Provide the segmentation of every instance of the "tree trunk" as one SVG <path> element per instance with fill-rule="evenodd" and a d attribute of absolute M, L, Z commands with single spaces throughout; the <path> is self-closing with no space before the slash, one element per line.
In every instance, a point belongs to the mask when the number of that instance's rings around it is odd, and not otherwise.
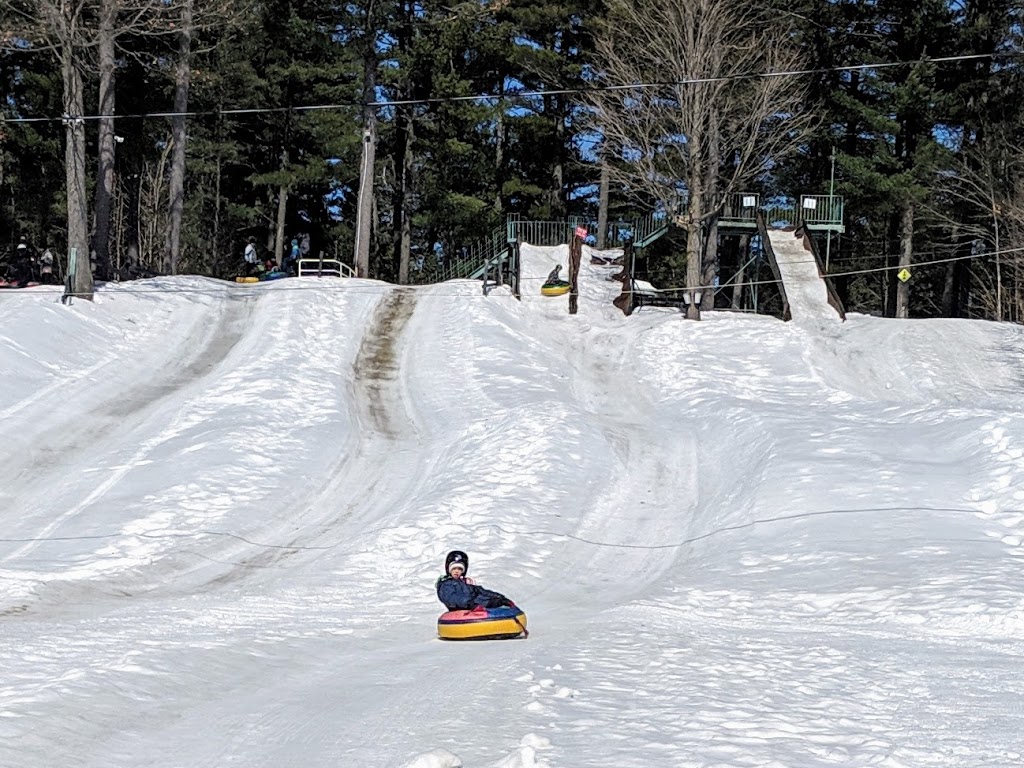
<path fill-rule="evenodd" d="M 892 243 L 893 233 L 896 227 L 894 215 L 887 223 L 887 229 L 883 247 L 885 271 L 880 273 L 882 302 L 882 316 L 891 318 L 895 316 L 896 303 L 895 298 L 896 292 L 894 286 L 896 281 L 895 272 L 892 268 Z"/>
<path fill-rule="evenodd" d="M 1003 319 L 1003 291 L 1002 270 L 1000 248 L 1000 232 L 998 216 L 993 213 L 994 237 L 996 280 L 996 320 L 1001 322 Z"/>
<path fill-rule="evenodd" d="M 507 127 L 505 121 L 504 109 L 501 105 L 505 102 L 502 97 L 499 102 L 496 119 L 495 160 L 495 186 L 494 211 L 500 217 L 503 211 L 503 193 L 505 177 L 505 148 L 507 137 Z M 503 82 L 499 87 L 499 94 L 504 95 Z"/>
<path fill-rule="evenodd" d="M 362 117 L 363 127 L 362 158 L 358 196 L 354 262 L 357 277 L 367 278 L 369 274 L 370 247 L 373 206 L 373 185 L 376 143 L 376 109 L 371 105 L 375 100 L 377 57 L 374 29 L 371 23 L 374 3 L 370 2 L 367 9 L 367 18 L 366 31 L 367 40 L 364 52 L 363 112 Z"/>
<path fill-rule="evenodd" d="M 396 179 L 394 209 L 394 233 L 398 283 L 404 285 L 408 283 L 411 254 L 411 209 L 413 158 L 412 145 L 414 138 L 414 125 L 411 113 L 411 107 L 401 107 L 396 117 L 395 160 Z"/>
<path fill-rule="evenodd" d="M 708 223 L 704 254 L 702 259 L 704 266 L 701 284 L 705 287 L 702 294 L 701 309 L 710 311 L 714 309 L 716 276 L 718 271 L 718 240 L 717 217 Z"/>
<path fill-rule="evenodd" d="M 1024 313 L 1022 313 L 1021 288 L 1021 280 L 1020 273 L 1021 261 L 1019 257 L 1014 259 L 1013 268 L 1014 273 L 1013 286 L 1014 284 L 1013 293 L 1014 297 L 1013 302 L 1013 314 L 1007 318 L 1010 322 L 1020 323 L 1024 318 Z"/>
<path fill-rule="evenodd" d="M 940 305 L 941 309 L 941 315 L 944 317 L 955 317 L 954 305 L 955 289 L 955 272 L 956 262 L 948 262 L 946 266 Z"/>
<path fill-rule="evenodd" d="M 141 214 L 143 174 L 137 171 L 131 178 L 128 187 L 129 198 L 127 208 L 127 229 L 126 267 L 140 264 L 141 240 L 140 228 L 142 219 Z"/>
<path fill-rule="evenodd" d="M 98 45 L 97 51 L 99 71 L 99 97 L 98 108 L 101 116 L 98 123 L 98 165 L 94 204 L 95 227 L 92 246 L 96 261 L 98 275 L 102 280 L 111 278 L 110 243 L 113 193 L 115 181 L 115 79 L 115 30 L 119 0 L 103 0 L 99 12 Z"/>
<path fill-rule="evenodd" d="M 74 255 L 74 282 L 69 287 L 71 293 L 80 298 L 93 299 L 94 285 L 89 255 L 88 220 L 85 164 L 86 160 L 84 113 L 84 98 L 81 74 L 74 41 L 75 32 L 72 19 L 65 16 L 67 36 L 62 47 L 61 57 L 64 92 L 63 97 L 66 142 L 65 155 L 68 237 L 68 262 Z"/>
<path fill-rule="evenodd" d="M 686 306 L 686 313 L 687 319 L 700 320 L 699 304 L 695 300 L 695 291 L 700 289 L 702 276 L 701 241 L 699 210 L 701 202 L 699 198 L 695 199 L 691 198 L 686 219 L 687 223 L 686 244 L 687 263 L 686 276 L 686 290 L 688 302 Z"/>
<path fill-rule="evenodd" d="M 735 283 L 732 294 L 731 308 L 738 311 L 742 309 L 742 300 L 745 277 L 745 270 L 748 259 L 749 261 L 750 243 L 750 235 L 742 235 L 739 240 L 738 259 L 740 265 L 735 279 Z"/>
<path fill-rule="evenodd" d="M 279 187 L 274 243 L 275 260 L 278 267 L 282 266 L 283 257 L 285 246 L 284 242 L 287 208 L 287 204 L 289 193 L 289 187 L 283 184 Z M 282 166 L 287 165 L 288 155 L 286 149 L 282 157 Z"/>
<path fill-rule="evenodd" d="M 686 244 L 687 259 L 686 286 L 690 299 L 686 306 L 687 319 L 700 320 L 700 313 L 698 302 L 694 301 L 694 290 L 702 285 L 702 236 L 700 231 L 702 220 L 703 192 L 701 176 L 703 172 L 703 168 L 694 168 L 689 180 L 689 190 L 690 196 L 686 218 L 687 223 Z M 699 137 L 695 136 L 693 140 L 695 156 L 699 156 Z"/>
<path fill-rule="evenodd" d="M 605 249 L 607 244 L 608 222 L 609 193 L 610 181 L 609 167 L 606 155 L 602 149 L 600 161 L 599 200 L 596 242 L 597 249 L 601 250 Z"/>
<path fill-rule="evenodd" d="M 184 181 L 186 166 L 187 121 L 183 113 L 187 112 L 191 70 L 190 64 L 191 44 L 193 33 L 193 0 L 182 0 L 178 59 L 176 65 L 176 77 L 174 107 L 175 116 L 171 118 L 172 130 L 172 156 L 169 186 L 169 217 L 165 250 L 165 271 L 176 275 L 180 258 L 181 236 L 184 202 Z"/>
<path fill-rule="evenodd" d="M 915 207 L 912 202 L 907 202 L 904 206 L 901 217 L 900 228 L 900 250 L 899 265 L 901 269 L 910 267 L 912 263 Z M 899 280 L 896 291 L 896 304 L 895 317 L 905 319 L 909 317 L 910 290 L 909 283 Z"/>
<path fill-rule="evenodd" d="M 220 239 L 220 219 L 222 200 L 221 188 L 222 182 L 222 157 L 220 151 L 220 145 L 218 141 L 216 164 L 215 195 L 215 199 L 213 229 L 213 247 L 215 255 L 219 256 L 221 254 Z M 233 262 L 232 258 L 229 263 Z"/>
<path fill-rule="evenodd" d="M 707 233 L 704 243 L 702 285 L 705 289 L 702 295 L 701 309 L 713 311 L 715 302 L 715 278 L 718 272 L 718 244 L 717 213 L 708 220 Z M 721 156 L 721 136 L 718 128 L 719 118 L 717 109 L 712 108 L 710 116 L 707 139 L 707 157 L 705 194 L 708 201 L 718 207 L 719 183 Z"/>
<path fill-rule="evenodd" d="M 271 227 L 267 226 L 265 240 L 265 246 L 268 253 L 272 255 L 275 254 L 275 247 L 276 227 Z M 273 192 L 269 186 L 266 191 L 266 203 L 264 209 L 267 213 L 261 214 L 261 218 L 266 222 L 270 221 L 269 212 L 275 204 Z M 278 264 L 280 263 L 279 257 L 274 257 Z"/>
<path fill-rule="evenodd" d="M 553 101 L 555 114 L 555 158 L 552 170 L 551 210 L 552 216 L 555 220 L 561 220 L 567 216 L 564 176 L 565 148 L 565 119 L 562 112 L 562 99 L 556 96 Z"/>
<path fill-rule="evenodd" d="M 396 107 L 394 120 L 395 130 L 393 163 L 395 174 L 392 221 L 394 250 L 394 267 L 398 285 L 408 284 L 411 246 L 411 207 L 412 181 L 413 105 L 403 104 Z M 403 22 L 397 26 L 395 33 L 399 55 L 408 55 L 413 32 L 413 4 L 404 0 L 398 4 Z M 415 94 L 411 72 L 404 75 L 401 91 L 406 99 L 412 99 Z"/>

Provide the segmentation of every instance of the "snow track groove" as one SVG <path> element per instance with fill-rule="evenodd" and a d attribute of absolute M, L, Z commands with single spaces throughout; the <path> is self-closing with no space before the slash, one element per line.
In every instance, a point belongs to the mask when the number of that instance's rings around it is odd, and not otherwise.
<path fill-rule="evenodd" d="M 216 314 L 196 319 L 177 343 L 163 348 L 171 351 L 156 363 L 152 351 L 141 351 L 150 366 L 158 365 L 153 375 L 140 380 L 119 382 L 117 378 L 101 384 L 88 375 L 80 378 L 76 387 L 102 388 L 93 406 L 81 412 L 52 403 L 43 420 L 52 425 L 28 446 L 17 452 L 13 462 L 0 462 L 0 487 L 11 497 L 8 502 L 20 517 L 43 516 L 49 521 L 34 533 L 40 540 L 50 536 L 66 521 L 88 507 L 112 488 L 134 467 L 145 461 L 149 449 L 144 441 L 124 462 L 114 465 L 98 484 L 78 485 L 82 478 L 71 471 L 82 459 L 101 464 L 104 456 L 117 450 L 135 429 L 141 429 L 163 403 L 175 397 L 186 397 L 189 389 L 197 386 L 225 360 L 245 334 L 255 299 L 230 298 L 218 303 Z M 21 499 L 47 500 L 57 498 L 61 489 L 76 486 L 77 503 L 55 516 L 50 506 L 26 505 Z M 36 543 L 29 542 L 4 556 L 0 562 L 9 563 L 23 557 L 36 547 Z M 4 439 L 17 443 L 16 433 L 11 433 L 17 422 L 4 422 Z M 61 397 L 62 402 L 76 402 L 77 391 Z"/>

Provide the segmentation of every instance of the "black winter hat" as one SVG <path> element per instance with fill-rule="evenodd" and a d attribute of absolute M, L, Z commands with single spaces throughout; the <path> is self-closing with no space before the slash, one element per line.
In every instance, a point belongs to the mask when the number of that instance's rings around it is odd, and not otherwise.
<path fill-rule="evenodd" d="M 468 572 L 468 567 L 469 563 L 468 556 L 465 552 L 457 550 L 453 550 L 446 555 L 445 566 L 446 575 L 450 575 L 451 566 L 454 564 L 461 564 L 463 567 L 465 572 Z"/>

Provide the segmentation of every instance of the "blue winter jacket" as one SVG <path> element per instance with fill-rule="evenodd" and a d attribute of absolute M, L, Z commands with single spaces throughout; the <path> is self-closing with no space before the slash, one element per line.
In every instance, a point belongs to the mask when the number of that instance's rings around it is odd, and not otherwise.
<path fill-rule="evenodd" d="M 457 610 L 472 610 L 477 607 L 491 608 L 512 605 L 512 601 L 501 594 L 450 576 L 441 576 L 436 585 L 438 598 L 450 611 Z"/>

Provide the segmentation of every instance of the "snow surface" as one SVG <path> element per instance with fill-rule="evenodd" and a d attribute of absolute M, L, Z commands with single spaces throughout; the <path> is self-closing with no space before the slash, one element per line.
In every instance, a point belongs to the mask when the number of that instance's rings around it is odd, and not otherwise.
<path fill-rule="evenodd" d="M 768 233 L 768 239 L 780 271 L 793 321 L 800 323 L 811 321 L 819 323 L 840 322 L 841 318 L 836 310 L 829 304 L 825 282 L 821 279 L 813 254 L 804 247 L 803 235 L 790 230 L 770 229 Z"/>
<path fill-rule="evenodd" d="M 607 279 L 617 268 L 583 261 L 579 315 L 567 315 L 568 297 L 540 297 L 542 279 L 568 251 L 524 247 L 524 300 L 466 281 L 408 290 L 366 280 L 297 279 L 242 287 L 198 278 L 162 278 L 102 288 L 95 301 L 62 306 L 46 288 L 0 293 L 0 623 L 0 766 L 16 768 L 143 766 L 173 767 L 642 768 L 657 766 L 1004 768 L 1024 763 L 1024 333 L 1020 327 L 968 321 L 896 321 L 852 315 L 847 323 L 789 324 L 767 317 L 711 312 L 699 324 L 658 308 L 625 318 L 609 303 L 621 286 Z M 530 639 L 483 644 L 437 641 L 434 582 L 451 547 L 469 551 L 472 576 L 514 598 L 530 615 Z"/>

